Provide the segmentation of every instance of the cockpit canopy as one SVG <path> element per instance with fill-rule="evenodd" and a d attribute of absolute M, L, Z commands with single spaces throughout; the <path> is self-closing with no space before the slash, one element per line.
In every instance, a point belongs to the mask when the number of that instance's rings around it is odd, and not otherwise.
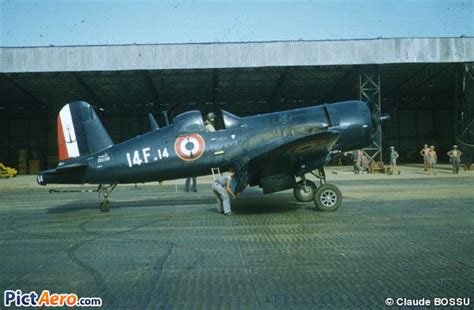
<path fill-rule="evenodd" d="M 179 135 L 205 131 L 205 128 L 202 116 L 200 111 L 196 110 L 192 110 L 183 113 L 177 116 L 173 120 L 173 122 L 176 134 Z M 226 111 L 222 110 L 222 119 L 226 130 L 232 127 L 242 126 L 242 119 L 235 115 Z"/>
<path fill-rule="evenodd" d="M 178 135 L 197 132 L 204 131 L 205 129 L 204 123 L 200 111 L 196 110 L 191 110 L 193 111 L 188 111 L 176 116 L 173 120 L 175 130 Z"/>

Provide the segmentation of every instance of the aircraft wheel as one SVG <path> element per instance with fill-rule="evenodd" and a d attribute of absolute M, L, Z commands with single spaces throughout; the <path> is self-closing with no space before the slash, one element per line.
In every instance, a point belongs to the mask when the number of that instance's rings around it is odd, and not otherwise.
<path fill-rule="evenodd" d="M 316 192 L 314 196 L 314 203 L 316 207 L 321 211 L 331 211 L 329 212 L 335 211 L 339 208 L 342 202 L 342 194 L 338 187 L 332 184 L 327 184 L 327 183 L 320 186 Z"/>
<path fill-rule="evenodd" d="M 313 200 L 314 195 L 316 191 L 316 186 L 314 182 L 307 180 L 306 181 L 306 186 L 304 186 L 304 182 L 302 181 L 298 182 L 296 186 L 293 190 L 294 195 L 296 199 L 300 202 L 309 202 Z"/>
<path fill-rule="evenodd" d="M 105 202 L 101 202 L 100 205 L 100 211 L 103 212 L 108 212 L 109 210 L 109 202 L 107 201 L 103 201 Z"/>

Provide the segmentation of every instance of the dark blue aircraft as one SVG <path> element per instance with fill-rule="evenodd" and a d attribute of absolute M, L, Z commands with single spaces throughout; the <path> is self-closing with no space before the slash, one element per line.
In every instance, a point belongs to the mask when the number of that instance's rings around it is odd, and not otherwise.
<path fill-rule="evenodd" d="M 214 132 L 206 132 L 202 116 L 199 111 L 189 111 L 175 117 L 171 125 L 160 128 L 151 117 L 152 131 L 121 143 L 114 145 L 92 107 L 87 102 L 77 101 L 64 106 L 58 116 L 59 163 L 56 168 L 40 172 L 37 177 L 39 185 L 54 184 L 100 184 L 96 191 L 104 196 L 100 206 L 101 211 L 109 211 L 108 196 L 117 184 L 170 180 L 192 176 L 209 175 L 212 168 L 226 169 L 232 166 L 236 171 L 236 191 L 241 192 L 247 186 L 261 186 L 264 194 L 293 189 L 296 199 L 300 201 L 313 201 L 318 209 L 325 211 L 335 211 L 342 203 L 342 194 L 335 185 L 326 183 L 324 167 L 336 153 L 367 147 L 372 143 L 374 129 L 383 118 L 379 115 L 372 115 L 366 103 L 359 101 L 348 101 L 240 118 L 228 112 L 222 111 L 223 128 Z M 310 172 L 320 180 L 317 185 L 304 177 Z"/>

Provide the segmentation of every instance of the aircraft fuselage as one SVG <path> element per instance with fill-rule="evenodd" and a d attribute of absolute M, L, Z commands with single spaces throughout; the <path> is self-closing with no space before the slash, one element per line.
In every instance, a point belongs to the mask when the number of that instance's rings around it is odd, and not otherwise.
<path fill-rule="evenodd" d="M 366 104 L 360 101 L 348 101 L 317 106 L 240 118 L 228 124 L 228 128 L 211 132 L 200 130 L 189 132 L 181 131 L 178 122 L 144 134 L 97 152 L 60 162 L 57 168 L 41 172 L 38 176 L 38 183 L 43 184 L 54 183 L 81 184 L 85 183 L 96 184 L 107 184 L 134 183 L 169 180 L 193 176 L 208 175 L 214 167 L 224 168 L 231 166 L 243 167 L 253 159 L 273 151 L 277 148 L 322 132 L 338 133 L 337 139 L 322 145 L 330 152 L 351 150 L 368 146 L 372 140 L 372 116 Z M 287 164 L 293 174 L 306 159 L 303 155 L 300 162 Z M 323 158 L 317 165 L 325 165 L 330 158 Z"/>

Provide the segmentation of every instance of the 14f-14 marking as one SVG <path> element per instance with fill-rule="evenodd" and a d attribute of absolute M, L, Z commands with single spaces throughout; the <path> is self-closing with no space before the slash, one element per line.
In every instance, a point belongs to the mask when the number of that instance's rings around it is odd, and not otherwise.
<path fill-rule="evenodd" d="M 141 153 L 138 149 L 133 152 L 133 157 L 130 152 L 129 154 L 127 151 L 126 155 L 129 168 L 135 165 L 140 165 L 143 163 L 148 163 L 150 160 L 151 155 L 149 147 L 141 149 Z M 151 159 L 155 161 L 160 160 L 164 158 L 168 158 L 169 154 L 167 148 L 165 148 L 162 150 L 158 149 L 157 152 L 156 156 Z"/>

